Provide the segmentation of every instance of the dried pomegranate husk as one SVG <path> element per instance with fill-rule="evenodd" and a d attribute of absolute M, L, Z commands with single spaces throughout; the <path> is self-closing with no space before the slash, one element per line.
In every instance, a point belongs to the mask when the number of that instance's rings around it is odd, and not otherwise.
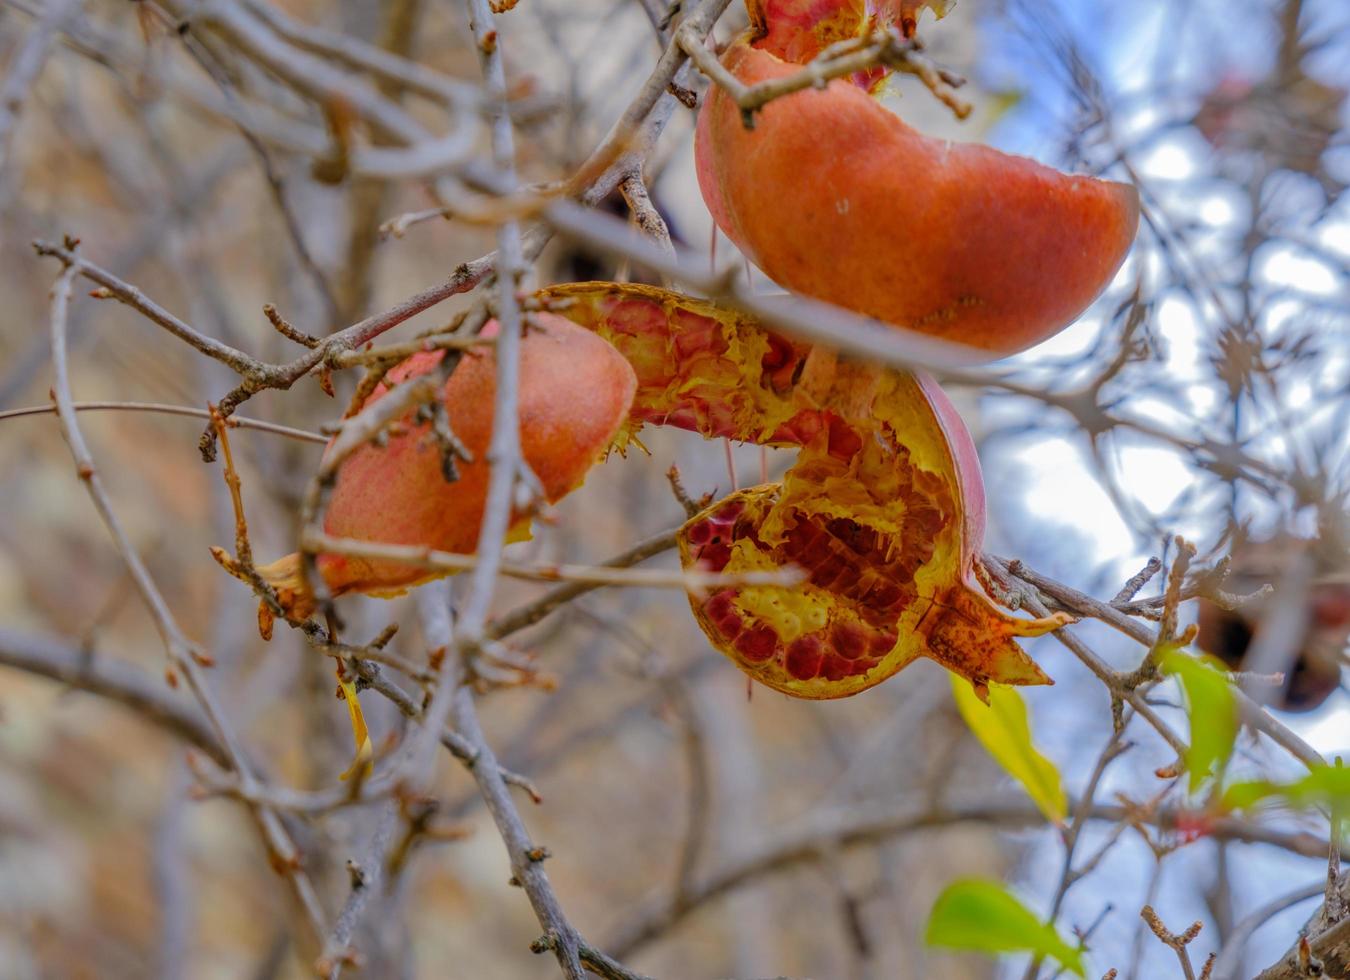
<path fill-rule="evenodd" d="M 691 518 L 678 534 L 684 566 L 729 573 L 803 567 L 809 579 L 798 586 L 735 586 L 689 597 L 695 616 L 713 644 L 750 676 L 776 689 L 801 698 L 841 698 L 876 685 L 921 656 L 931 658 L 985 690 L 987 683 L 1043 684 L 1051 681 L 1012 639 L 1061 626 L 1066 617 L 1024 621 L 998 609 L 973 578 L 973 561 L 984 534 L 985 498 L 976 450 L 958 413 L 930 376 L 857 362 L 784 338 L 744 315 L 652 286 L 582 283 L 544 289 L 538 296 L 574 321 L 595 331 L 628 358 L 638 379 L 632 415 L 637 422 L 682 427 L 702 434 L 801 450 L 782 483 L 740 489 Z"/>

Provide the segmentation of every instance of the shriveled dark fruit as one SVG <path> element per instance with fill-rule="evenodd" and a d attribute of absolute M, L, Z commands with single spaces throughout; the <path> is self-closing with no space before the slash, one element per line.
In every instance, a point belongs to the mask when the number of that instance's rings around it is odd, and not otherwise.
<path fill-rule="evenodd" d="M 932 658 L 984 690 L 988 682 L 1039 684 L 1051 682 L 1012 638 L 1057 628 L 1067 617 L 1025 621 L 1000 611 L 973 580 L 973 562 L 984 533 L 985 499 L 975 447 L 954 408 L 931 377 L 843 359 L 777 335 L 749 317 L 655 287 L 582 282 L 542 290 L 538 298 L 612 343 L 633 365 L 638 380 L 632 415 L 636 422 L 674 426 L 717 437 L 801 450 L 782 483 L 738 490 L 687 521 L 678 537 L 684 566 L 728 573 L 802 568 L 808 581 L 794 586 L 733 586 L 690 598 L 694 614 L 713 644 L 753 678 L 796 697 L 832 698 L 854 694 L 886 679 L 919 657 Z"/>

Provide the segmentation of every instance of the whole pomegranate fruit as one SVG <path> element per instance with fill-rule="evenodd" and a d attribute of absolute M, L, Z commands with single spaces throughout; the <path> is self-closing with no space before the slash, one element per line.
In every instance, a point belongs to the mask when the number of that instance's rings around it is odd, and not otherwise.
<path fill-rule="evenodd" d="M 783 287 L 909 329 L 941 337 L 1001 356 L 1020 351 L 1054 334 L 1076 318 L 1110 282 L 1135 237 L 1139 213 L 1137 192 L 1129 185 L 1061 173 L 1039 163 L 982 146 L 929 138 L 912 129 L 863 90 L 877 81 L 871 74 L 857 83 L 837 78 L 820 90 L 802 90 L 771 101 L 756 114 L 753 129 L 746 129 L 737 103 L 717 86 L 710 89 L 698 117 L 695 148 L 699 187 L 716 224 L 768 276 Z M 766 16 L 723 54 L 722 63 L 742 84 L 750 85 L 793 75 L 825 39 L 782 14 L 774 20 L 775 3 L 751 4 Z M 836 15 L 858 4 L 815 4 Z M 840 20 L 834 15 L 823 20 L 834 31 Z"/>
<path fill-rule="evenodd" d="M 340 466 L 323 525 L 329 535 L 383 543 L 415 545 L 466 555 L 476 549 L 487 493 L 489 468 L 484 459 L 492 430 L 496 381 L 495 353 L 491 348 L 467 352 L 448 378 L 441 393 L 453 431 L 474 459 L 459 466 L 458 480 L 445 479 L 440 451 L 429 435 L 429 424 L 416 424 L 410 412 L 382 445 L 368 444 L 356 450 Z M 563 318 L 546 313 L 533 316 L 520 348 L 518 408 L 522 456 L 541 484 L 545 498 L 553 503 L 580 485 L 591 466 L 601 458 L 627 421 L 637 381 L 626 359 L 603 339 Z M 434 572 L 389 561 L 325 554 L 318 556 L 319 569 L 332 595 L 355 592 L 390 596 L 438 575 Z M 299 555 L 292 554 L 258 570 L 275 587 L 291 618 L 304 618 L 313 611 L 313 599 L 300 574 Z M 364 405 L 379 401 L 393 384 L 434 369 L 445 352 L 417 353 L 390 371 Z M 527 536 L 530 514 L 516 513 L 511 539 Z M 488 323 L 484 335 L 495 333 L 495 323 Z"/>

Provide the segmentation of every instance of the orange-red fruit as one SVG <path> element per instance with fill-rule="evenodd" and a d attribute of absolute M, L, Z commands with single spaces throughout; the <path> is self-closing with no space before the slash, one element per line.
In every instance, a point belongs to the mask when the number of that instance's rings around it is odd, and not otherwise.
<path fill-rule="evenodd" d="M 458 464 L 459 478 L 448 482 L 442 470 L 442 458 L 426 424 L 415 425 L 411 414 L 399 422 L 384 445 L 366 444 L 341 464 L 323 527 L 329 535 L 391 544 L 416 545 L 465 555 L 476 550 L 490 475 L 485 458 L 492 430 L 496 364 L 492 347 L 466 353 L 444 385 L 442 396 L 453 432 L 473 456 L 473 462 Z M 613 347 L 592 333 L 552 314 L 537 314 L 522 340 L 519 369 L 519 418 L 522 456 L 539 480 L 548 501 L 553 503 L 581 484 L 589 468 L 601 458 L 627 420 L 636 384 L 631 366 Z M 317 562 L 330 592 L 395 593 L 434 576 L 426 571 L 393 562 L 324 554 Z M 388 372 L 388 386 L 433 369 L 445 352 L 418 353 Z M 262 570 L 281 590 L 298 589 L 295 555 Z M 301 592 L 292 597 L 291 615 L 304 617 L 313 605 Z M 529 514 L 513 514 L 516 532 L 528 526 Z M 366 407 L 383 397 L 388 387 L 382 384 L 366 401 Z M 493 323 L 483 333 L 496 332 Z"/>
<path fill-rule="evenodd" d="M 744 128 L 741 110 L 719 87 L 711 88 L 698 118 L 696 160 L 701 191 L 717 224 L 768 276 L 786 288 L 895 324 L 1005 356 L 1034 345 L 1071 323 L 1106 286 L 1123 261 L 1137 230 L 1138 198 L 1132 186 L 1069 174 L 976 144 L 954 143 L 921 135 L 851 82 L 835 79 L 823 90 L 806 89 L 770 102 L 755 116 L 753 129 Z M 800 68 L 744 38 L 726 51 L 722 64 L 747 86 L 790 75 Z"/>

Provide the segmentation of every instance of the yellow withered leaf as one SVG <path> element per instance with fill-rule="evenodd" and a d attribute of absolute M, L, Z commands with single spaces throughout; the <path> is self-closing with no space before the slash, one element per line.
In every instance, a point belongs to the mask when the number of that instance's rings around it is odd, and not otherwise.
<path fill-rule="evenodd" d="M 1038 750 L 1033 743 L 1027 708 L 1019 692 L 1002 684 L 990 684 L 987 691 L 988 703 L 982 702 L 971 684 L 952 674 L 952 687 L 957 708 L 971 731 L 1000 766 L 1020 783 L 1041 812 L 1053 823 L 1062 823 L 1067 814 L 1067 797 L 1058 768 Z"/>

